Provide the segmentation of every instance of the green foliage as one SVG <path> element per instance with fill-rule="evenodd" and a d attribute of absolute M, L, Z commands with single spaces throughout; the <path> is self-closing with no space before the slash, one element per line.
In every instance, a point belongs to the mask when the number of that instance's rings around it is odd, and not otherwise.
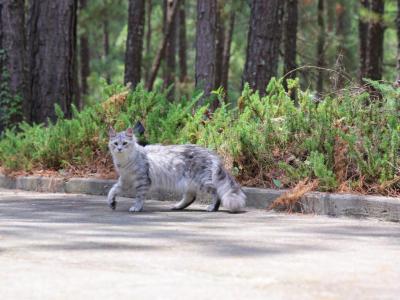
<path fill-rule="evenodd" d="M 307 161 L 305 162 L 308 162 L 312 170 L 314 176 L 320 180 L 320 188 L 323 190 L 331 190 L 337 187 L 337 182 L 334 174 L 332 170 L 327 166 L 325 162 L 325 158 L 323 154 L 318 152 L 312 152 Z"/>
<path fill-rule="evenodd" d="M 359 186 L 361 182 L 369 187 L 384 184 L 399 176 L 400 127 L 399 102 L 400 92 L 389 85 L 368 82 L 383 95 L 381 99 L 368 103 L 369 95 L 365 90 L 349 92 L 316 103 L 310 92 L 301 90 L 294 84 L 299 103 L 297 107 L 284 90 L 281 80 L 272 79 L 267 88 L 267 94 L 263 97 L 245 86 L 236 106 L 221 103 L 220 107 L 210 115 L 207 104 L 202 107 L 194 106 L 201 95 L 193 96 L 191 101 L 169 102 L 165 93 L 157 91 L 148 92 L 140 85 L 133 91 L 125 94 L 122 86 L 107 86 L 103 89 L 106 96 L 117 94 L 113 99 L 87 107 L 81 113 L 74 109 L 72 120 L 65 119 L 60 109 L 56 107 L 58 121 L 48 126 L 22 124 L 17 132 L 8 129 L 0 143 L 0 165 L 11 170 L 28 170 L 39 167 L 57 169 L 72 165 L 76 168 L 92 163 L 97 157 L 107 157 L 108 126 L 112 125 L 118 130 L 123 130 L 140 120 L 146 129 L 145 138 L 149 143 L 195 143 L 213 149 L 222 156 L 227 167 L 244 183 L 252 185 L 290 187 L 305 178 L 314 178 L 319 180 L 321 190 L 335 190 L 345 181 L 351 186 Z M 338 178 L 338 159 L 345 160 L 346 178 Z"/>

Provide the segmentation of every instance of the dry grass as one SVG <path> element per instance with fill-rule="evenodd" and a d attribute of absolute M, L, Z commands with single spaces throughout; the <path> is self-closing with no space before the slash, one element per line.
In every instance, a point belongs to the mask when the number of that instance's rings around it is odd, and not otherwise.
<path fill-rule="evenodd" d="M 129 91 L 125 91 L 120 93 L 119 93 L 112 96 L 102 103 L 102 107 L 106 115 L 113 115 L 119 112 L 121 108 L 124 104 L 126 100 L 129 93 Z"/>

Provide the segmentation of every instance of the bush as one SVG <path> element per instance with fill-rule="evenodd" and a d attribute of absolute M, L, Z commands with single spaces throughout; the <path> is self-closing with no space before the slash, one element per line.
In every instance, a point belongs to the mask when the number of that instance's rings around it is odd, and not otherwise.
<path fill-rule="evenodd" d="M 148 142 L 169 144 L 180 143 L 194 143 L 213 149 L 223 157 L 226 166 L 243 184 L 267 187 L 291 187 L 305 178 L 318 179 L 320 190 L 329 191 L 337 190 L 397 194 L 400 190 L 399 145 L 399 130 L 400 92 L 389 85 L 368 82 L 383 96 L 371 102 L 369 93 L 362 89 L 352 89 L 334 97 L 327 97 L 322 101 L 316 101 L 311 92 L 298 90 L 295 80 L 290 87 L 296 90 L 298 101 L 297 107 L 285 91 L 281 81 L 273 79 L 268 85 L 266 95 L 262 97 L 246 85 L 235 106 L 222 103 L 220 107 L 210 114 L 207 104 L 196 109 L 195 105 L 200 95 L 194 96 L 190 99 L 172 103 L 167 100 L 166 94 L 158 91 L 146 92 L 142 86 L 138 86 L 135 91 L 128 92 L 121 86 L 111 86 L 104 89 L 112 97 L 103 102 L 92 105 L 79 112 L 74 108 L 73 119 L 65 120 L 60 109 L 56 107 L 59 118 L 57 122 L 48 126 L 21 124 L 18 131 L 7 130 L 0 142 L 0 165 L 9 170 L 23 170 L 28 171 L 40 168 L 51 169 L 84 170 L 93 173 L 112 168 L 107 151 L 107 133 L 109 124 L 115 126 L 117 130 L 122 130 L 140 120 L 146 129 L 145 137 Z M 217 97 L 221 99 L 220 91 L 216 91 Z"/>

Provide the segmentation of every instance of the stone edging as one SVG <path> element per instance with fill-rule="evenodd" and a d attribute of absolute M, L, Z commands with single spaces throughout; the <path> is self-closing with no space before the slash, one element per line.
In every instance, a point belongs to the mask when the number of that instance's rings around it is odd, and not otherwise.
<path fill-rule="evenodd" d="M 326 215 L 337 216 L 368 217 L 389 221 L 400 222 L 400 198 L 387 197 L 381 196 L 371 196 L 348 194 L 335 194 L 314 192 L 305 195 L 301 201 L 301 208 L 302 212 Z M 108 191 L 115 181 L 111 180 L 88 178 L 73 178 L 69 179 L 48 177 L 28 176 L 21 176 L 13 178 L 0 174 L 0 188 L 17 189 L 42 192 L 90 194 L 95 195 L 106 195 Z M 280 190 L 243 187 L 248 198 L 247 203 L 248 207 L 261 209 L 266 208 L 280 195 L 286 190 Z M 150 195 L 153 199 L 164 200 L 177 200 L 178 196 L 164 191 L 157 191 Z M 208 197 L 203 195 L 200 200 L 206 201 Z"/>

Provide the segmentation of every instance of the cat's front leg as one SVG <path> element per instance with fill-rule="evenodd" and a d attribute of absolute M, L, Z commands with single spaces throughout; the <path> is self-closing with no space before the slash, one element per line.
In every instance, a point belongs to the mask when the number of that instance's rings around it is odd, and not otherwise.
<path fill-rule="evenodd" d="M 121 192 L 121 187 L 119 182 L 117 182 L 110 190 L 107 197 L 107 201 L 109 206 L 114 210 L 115 210 L 116 206 L 117 203 L 115 199 L 117 195 Z"/>
<path fill-rule="evenodd" d="M 132 206 L 129 210 L 131 212 L 139 212 L 143 210 L 144 202 L 144 200 L 150 187 L 150 182 L 147 178 L 143 178 L 136 183 L 135 190 L 136 191 L 135 196 L 134 202 Z"/>
<path fill-rule="evenodd" d="M 130 207 L 129 212 L 139 212 L 143 210 L 144 202 L 144 200 L 142 199 L 137 199 L 135 198 L 133 205 Z"/>

